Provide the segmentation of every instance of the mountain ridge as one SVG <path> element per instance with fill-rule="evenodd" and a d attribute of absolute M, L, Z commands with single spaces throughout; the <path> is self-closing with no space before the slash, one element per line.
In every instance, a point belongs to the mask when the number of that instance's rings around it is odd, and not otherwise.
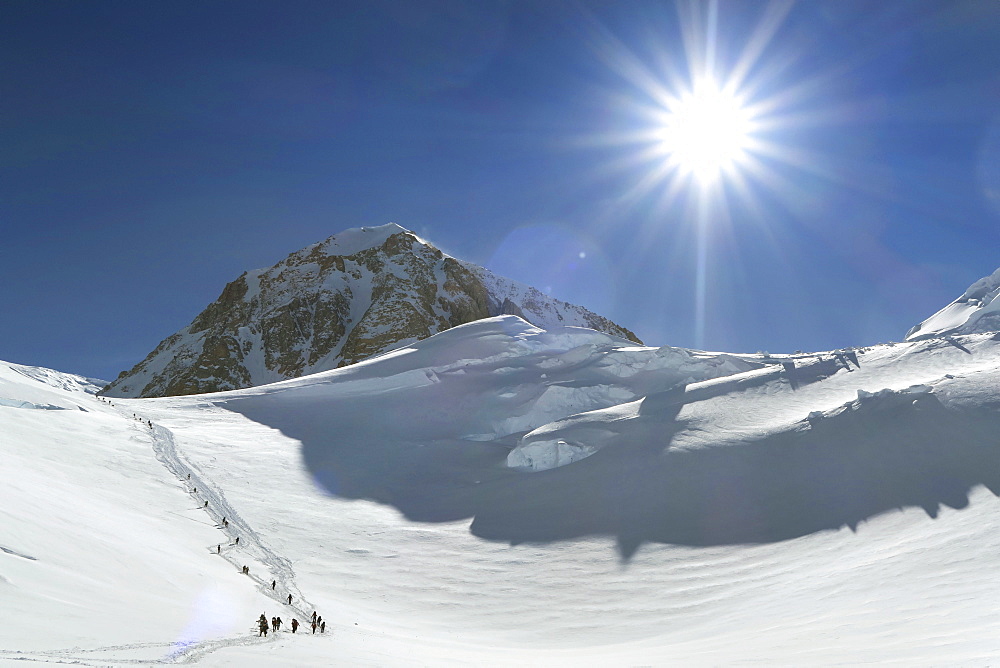
<path fill-rule="evenodd" d="M 911 328 L 906 334 L 904 340 L 911 341 L 956 334 L 968 334 L 1000 330 L 1000 267 L 990 275 L 976 281 L 958 298 L 928 318 Z"/>

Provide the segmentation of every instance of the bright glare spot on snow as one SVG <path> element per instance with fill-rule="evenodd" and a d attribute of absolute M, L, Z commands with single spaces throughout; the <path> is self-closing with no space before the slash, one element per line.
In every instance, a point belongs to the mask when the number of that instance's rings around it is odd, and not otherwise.
<path fill-rule="evenodd" d="M 231 631 L 231 621 L 229 613 L 233 606 L 233 602 L 228 599 L 220 589 L 205 589 L 193 603 L 188 623 L 179 635 L 166 659 L 178 657 L 186 650 L 204 640 L 221 636 Z"/>
<path fill-rule="evenodd" d="M 693 90 L 680 96 L 670 108 L 660 132 L 661 145 L 668 155 L 671 165 L 694 176 L 699 182 L 706 183 L 715 180 L 723 170 L 730 168 L 745 158 L 753 126 L 750 115 L 737 96 L 730 92 L 719 88 L 715 81 L 704 79 L 695 83 Z"/>

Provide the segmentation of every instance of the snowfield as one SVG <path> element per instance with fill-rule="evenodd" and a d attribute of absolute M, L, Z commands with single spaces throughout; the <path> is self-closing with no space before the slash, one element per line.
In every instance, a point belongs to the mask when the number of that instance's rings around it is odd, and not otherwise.
<path fill-rule="evenodd" d="M 211 666 L 338 665 L 367 666 L 518 665 L 991 665 L 1000 654 L 1000 337 L 988 332 L 832 352 L 767 356 L 647 348 L 584 328 L 536 328 L 513 315 L 460 326 L 362 363 L 275 384 L 223 393 L 156 399 L 99 399 L 99 380 L 0 362 L 0 589 L 6 621 L 0 629 L 0 664 L 66 663 L 94 666 L 183 663 Z M 327 622 L 326 634 L 289 630 L 292 617 L 304 623 L 315 609 Z M 283 618 L 282 631 L 259 638 L 253 623 L 261 613 Z"/>

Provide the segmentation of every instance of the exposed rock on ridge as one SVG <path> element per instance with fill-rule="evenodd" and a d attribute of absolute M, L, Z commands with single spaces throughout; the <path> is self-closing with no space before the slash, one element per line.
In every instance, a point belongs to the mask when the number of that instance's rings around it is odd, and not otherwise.
<path fill-rule="evenodd" d="M 278 381 L 347 365 L 413 342 L 458 325 L 501 314 L 514 314 L 540 327 L 577 324 L 639 343 L 634 333 L 586 309 L 553 299 L 537 290 L 495 275 L 484 268 L 452 258 L 396 224 L 349 230 L 293 253 L 271 268 L 244 273 L 226 286 L 219 298 L 198 315 L 190 325 L 162 341 L 144 360 L 103 389 L 110 396 L 139 397 L 171 396 L 236 389 Z"/>

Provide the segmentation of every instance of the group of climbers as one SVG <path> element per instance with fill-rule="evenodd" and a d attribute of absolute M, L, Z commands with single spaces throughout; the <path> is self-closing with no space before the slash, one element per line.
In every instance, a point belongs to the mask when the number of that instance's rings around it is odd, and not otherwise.
<path fill-rule="evenodd" d="M 311 623 L 312 633 L 315 634 L 318 627 L 320 629 L 321 633 L 325 633 L 325 628 L 326 624 L 324 620 L 323 622 L 322 616 L 317 616 L 317 612 L 315 610 L 312 614 L 312 619 Z"/>
<path fill-rule="evenodd" d="M 280 617 L 272 617 L 269 625 L 265 614 L 262 613 L 257 622 L 259 630 L 259 636 L 267 636 L 269 628 L 273 632 L 278 632 L 283 623 Z M 313 635 L 318 628 L 321 633 L 325 633 L 326 623 L 315 611 L 312 614 L 311 626 Z M 300 624 L 296 618 L 293 618 L 291 622 L 291 632 L 295 635 Z"/>

